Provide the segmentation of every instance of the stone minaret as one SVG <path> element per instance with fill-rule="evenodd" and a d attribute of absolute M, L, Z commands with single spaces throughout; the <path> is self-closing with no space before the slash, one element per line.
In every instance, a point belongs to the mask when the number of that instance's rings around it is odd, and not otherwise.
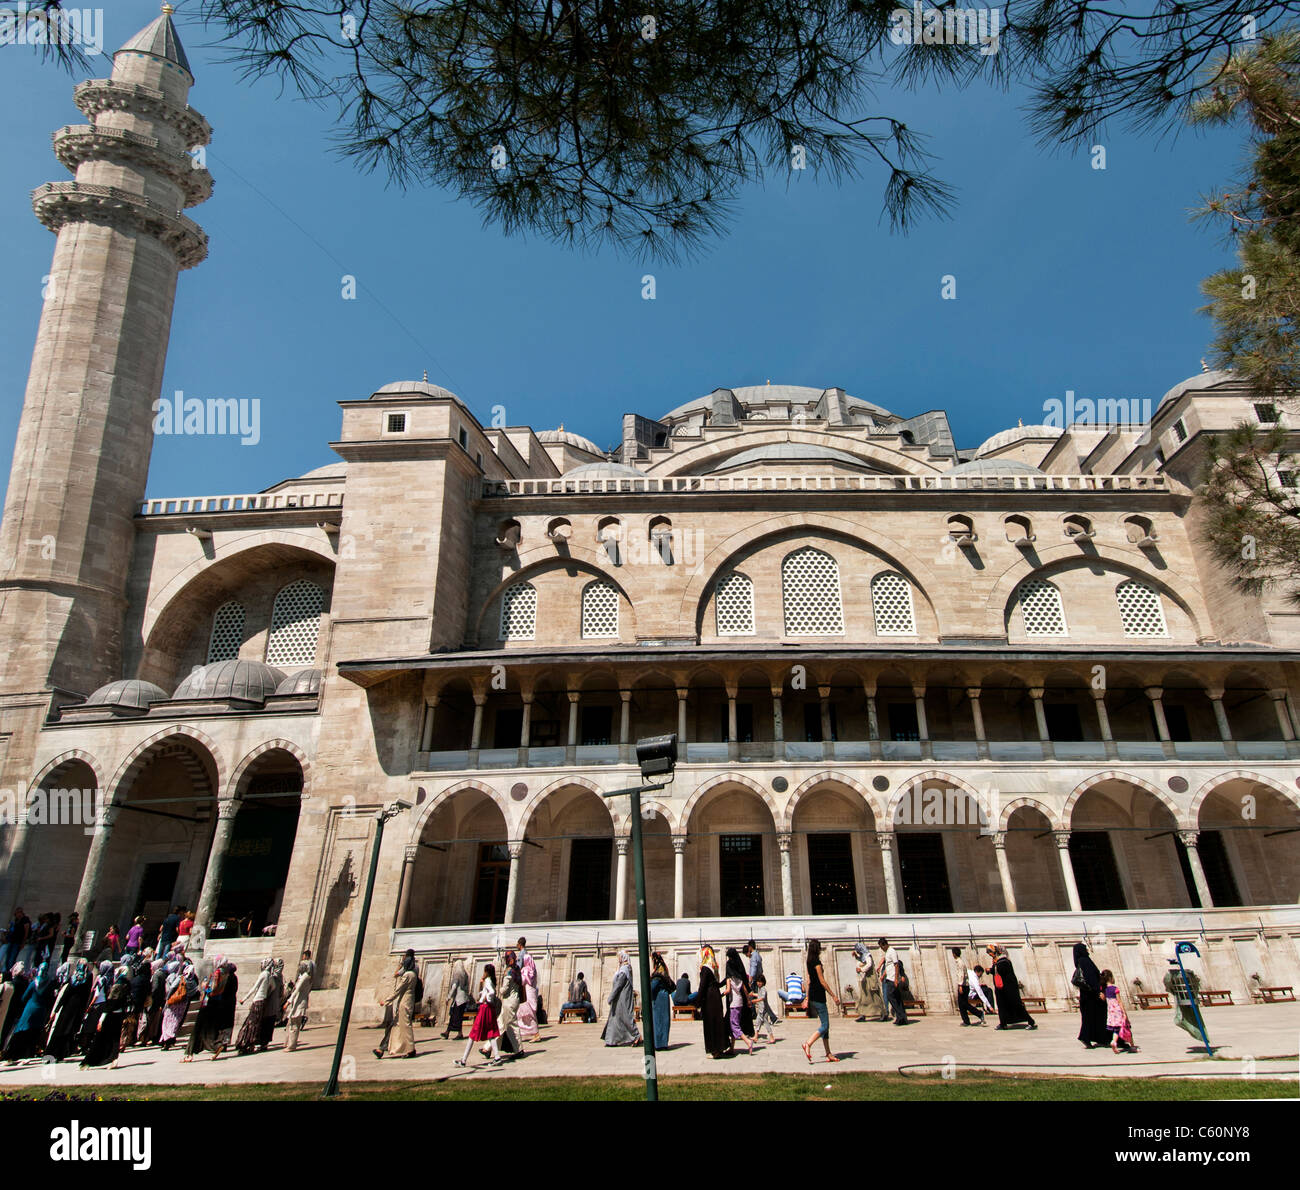
<path fill-rule="evenodd" d="M 152 440 L 153 403 L 159 399 L 178 272 L 205 259 L 207 236 L 180 212 L 209 198 L 213 179 L 190 150 L 208 143 L 211 130 L 205 119 L 186 104 L 193 77 L 167 5 L 161 16 L 115 52 L 111 79 L 86 81 L 75 89 L 75 102 L 91 123 L 64 127 L 53 134 L 54 152 L 76 180 L 48 183 L 32 194 L 36 215 L 57 237 L 16 443 L 0 535 L 0 739 L 6 733 L 5 708 L 32 707 L 51 689 L 87 693 L 120 674 L 126 583 L 134 536 L 133 516 L 145 490 Z"/>

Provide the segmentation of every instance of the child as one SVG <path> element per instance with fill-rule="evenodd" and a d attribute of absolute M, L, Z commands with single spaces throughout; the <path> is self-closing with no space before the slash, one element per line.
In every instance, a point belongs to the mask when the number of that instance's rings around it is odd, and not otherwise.
<path fill-rule="evenodd" d="M 493 964 L 487 963 L 480 981 L 477 1012 L 461 1059 L 454 1059 L 454 1065 L 465 1068 L 475 1042 L 490 1041 L 491 1062 L 494 1066 L 502 1063 L 499 1045 L 498 1014 L 495 984 L 496 972 Z"/>
<path fill-rule="evenodd" d="M 1106 1025 L 1112 1034 L 1111 1048 L 1116 1055 L 1122 1050 L 1129 1053 L 1137 1052 L 1137 1048 L 1133 1043 L 1133 1037 L 1130 1020 L 1120 1000 L 1118 990 L 1113 981 L 1113 973 L 1108 969 L 1101 972 L 1100 982 L 1106 999 L 1107 1013 Z"/>
<path fill-rule="evenodd" d="M 768 1001 L 765 976 L 760 973 L 755 978 L 751 995 L 751 1000 L 755 1009 L 755 1019 L 754 1026 L 756 1034 L 761 1034 L 765 1023 L 767 1026 L 769 1044 L 775 1042 L 774 1025 L 779 1022 Z"/>

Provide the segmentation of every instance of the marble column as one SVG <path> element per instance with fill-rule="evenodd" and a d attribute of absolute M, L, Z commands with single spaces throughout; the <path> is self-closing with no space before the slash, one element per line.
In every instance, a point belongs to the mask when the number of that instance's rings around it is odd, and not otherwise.
<path fill-rule="evenodd" d="M 830 687 L 826 686 L 819 686 L 818 690 L 820 705 L 820 717 L 822 742 L 827 745 L 833 741 L 833 736 L 831 716 Z"/>
<path fill-rule="evenodd" d="M 1170 736 L 1162 700 L 1163 688 L 1156 686 L 1145 688 L 1145 692 L 1150 700 L 1156 724 L 1159 739 L 1163 742 L 1170 742 Z"/>
<path fill-rule="evenodd" d="M 1284 740 L 1291 741 L 1296 738 L 1286 706 L 1287 692 L 1283 689 L 1269 690 L 1269 696 L 1273 701 L 1276 715 Z"/>
<path fill-rule="evenodd" d="M 684 864 L 684 855 L 687 839 L 686 835 L 675 835 L 671 837 L 674 853 L 674 918 L 679 919 L 684 918 L 684 885 L 685 881 Z"/>
<path fill-rule="evenodd" d="M 1009 861 L 1006 853 L 1007 835 L 1005 831 L 998 831 L 993 836 L 996 863 L 1002 887 L 1006 911 L 1013 913 L 1017 910 Z"/>
<path fill-rule="evenodd" d="M 1230 726 L 1223 700 L 1225 691 L 1221 688 L 1207 688 L 1206 693 L 1211 702 L 1219 735 L 1221 741 L 1226 743 L 1233 740 Z"/>
<path fill-rule="evenodd" d="M 422 732 L 420 750 L 427 752 L 432 750 L 436 711 L 438 704 L 438 697 L 434 696 L 426 703 L 424 724 Z"/>
<path fill-rule="evenodd" d="M 894 835 L 889 832 L 880 832 L 877 836 L 881 853 L 888 912 L 892 917 L 900 913 L 896 872 L 893 853 Z"/>
<path fill-rule="evenodd" d="M 784 742 L 783 710 L 782 701 L 782 690 L 778 688 L 772 690 L 773 736 L 774 741 L 779 744 Z"/>
<path fill-rule="evenodd" d="M 1069 850 L 1070 830 L 1057 830 L 1052 832 L 1058 849 L 1058 854 L 1067 895 L 1068 906 L 1071 912 L 1081 912 L 1081 904 Z"/>
<path fill-rule="evenodd" d="M 1099 731 L 1107 757 L 1114 757 L 1119 754 L 1115 744 L 1107 707 L 1105 701 L 1105 691 L 1093 688 L 1090 692 L 1094 702 Z"/>
<path fill-rule="evenodd" d="M 918 736 L 921 746 L 923 756 L 928 754 L 929 735 L 925 704 L 925 686 L 913 686 L 913 690 L 918 728 Z"/>
<path fill-rule="evenodd" d="M 687 701 L 689 689 L 677 687 L 676 691 L 678 702 L 678 733 L 679 755 L 682 760 L 687 759 L 684 749 L 687 739 Z"/>
<path fill-rule="evenodd" d="M 878 713 L 876 698 L 877 688 L 873 685 L 864 683 L 868 724 L 868 734 L 872 759 L 880 759 L 882 754 Z"/>
<path fill-rule="evenodd" d="M 632 693 L 630 689 L 620 689 L 619 693 L 621 702 L 620 713 L 619 744 L 624 747 L 630 743 L 630 701 Z"/>
<path fill-rule="evenodd" d="M 98 927 L 92 919 L 104 866 L 115 823 L 120 812 L 120 806 L 104 805 L 99 811 L 75 906 L 82 931 L 93 928 L 99 938 L 106 927 Z"/>
<path fill-rule="evenodd" d="M 526 693 L 521 696 L 523 703 L 520 743 L 520 748 L 527 750 L 530 746 L 531 722 L 534 697 L 533 693 Z"/>
<path fill-rule="evenodd" d="M 480 747 L 483 718 L 483 711 L 486 701 L 486 694 L 475 692 L 473 696 L 475 707 L 473 721 L 470 747 L 470 751 L 477 751 Z"/>
<path fill-rule="evenodd" d="M 1036 723 L 1039 739 L 1045 757 L 1052 758 L 1054 754 L 1051 744 L 1045 713 L 1043 698 L 1045 691 L 1043 687 L 1029 688 L 1028 692 L 1033 703 Z"/>
<path fill-rule="evenodd" d="M 407 916 L 413 880 L 415 863 L 418 856 L 419 848 L 418 844 L 405 847 L 403 865 L 400 880 L 400 889 L 395 924 L 395 928 L 403 928 L 407 923 Z"/>
<path fill-rule="evenodd" d="M 238 799 L 228 798 L 218 801 L 216 827 L 209 854 L 192 931 L 202 941 L 206 938 L 221 890 L 221 882 L 224 865 L 234 831 L 235 819 L 241 804 Z"/>
<path fill-rule="evenodd" d="M 520 883 L 521 858 L 524 845 L 523 840 L 510 840 L 508 844 L 510 863 L 504 921 L 506 925 L 513 924 L 516 918 L 517 897 Z"/>
<path fill-rule="evenodd" d="M 1203 908 L 1213 908 L 1213 901 L 1198 850 L 1198 832 L 1193 830 L 1178 830 L 1178 837 L 1184 846 L 1192 873 L 1194 885 Z"/>
<path fill-rule="evenodd" d="M 625 916 L 626 905 L 627 861 L 630 839 L 626 837 L 620 837 L 615 840 L 617 851 L 615 905 L 614 920 L 623 920 Z"/>
<path fill-rule="evenodd" d="M 973 725 L 977 746 L 977 756 L 982 759 L 987 759 L 989 754 L 986 732 L 980 700 L 981 691 L 979 687 L 966 688 L 967 697 L 970 701 Z"/>
<path fill-rule="evenodd" d="M 779 851 L 782 905 L 782 914 L 788 918 L 794 915 L 794 905 L 791 848 L 793 835 L 789 832 L 778 832 L 777 837 Z"/>

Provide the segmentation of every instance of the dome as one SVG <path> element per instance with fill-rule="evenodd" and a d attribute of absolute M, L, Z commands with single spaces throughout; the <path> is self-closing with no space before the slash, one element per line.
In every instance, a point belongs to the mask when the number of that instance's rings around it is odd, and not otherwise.
<path fill-rule="evenodd" d="M 286 676 L 282 671 L 261 662 L 242 660 L 230 660 L 209 664 L 195 669 L 177 688 L 173 696 L 175 700 L 232 698 L 262 704 L 268 696 L 274 693 Z"/>
<path fill-rule="evenodd" d="M 1018 441 L 1029 439 L 1054 440 L 1060 437 L 1064 432 L 1063 428 L 1042 424 L 1013 427 L 995 434 L 979 446 L 975 452 L 977 458 L 1006 447 Z"/>
<path fill-rule="evenodd" d="M 977 458 L 953 467 L 943 474 L 950 475 L 966 474 L 993 475 L 1001 475 L 1022 474 L 1041 475 L 1045 474 L 1041 469 L 1021 461 L 1010 459 L 981 459 Z"/>
<path fill-rule="evenodd" d="M 175 64 L 192 76 L 192 71 L 173 22 L 170 8 L 165 8 L 163 14 L 127 41 L 118 52 L 132 52 L 148 54 Z"/>
<path fill-rule="evenodd" d="M 1189 391 L 1201 391 L 1234 382 L 1240 382 L 1240 377 L 1231 370 L 1213 370 L 1197 374 L 1177 384 L 1162 396 L 1157 408 Z"/>
<path fill-rule="evenodd" d="M 310 668 L 295 672 L 282 680 L 276 687 L 274 693 L 278 695 L 306 695 L 319 693 L 322 680 L 322 672 L 318 669 Z"/>
<path fill-rule="evenodd" d="M 563 474 L 564 479 L 579 479 L 590 480 L 631 478 L 642 479 L 646 478 L 645 473 L 634 467 L 610 461 L 603 461 L 581 465 Z"/>
<path fill-rule="evenodd" d="M 804 406 L 815 406 L 829 390 L 805 386 L 777 384 L 731 387 L 731 392 L 742 407 L 747 409 L 770 404 Z M 659 419 L 665 422 L 675 421 L 712 407 L 713 397 L 712 392 L 675 408 Z M 889 411 L 872 402 L 845 393 L 845 404 L 851 410 L 862 410 L 888 418 L 893 416 Z"/>
<path fill-rule="evenodd" d="M 761 462 L 781 462 L 790 461 L 813 462 L 840 462 L 862 469 L 871 467 L 867 461 L 844 451 L 819 445 L 784 442 L 752 448 L 720 460 L 710 470 L 720 470 L 750 465 Z"/>
<path fill-rule="evenodd" d="M 450 399 L 462 404 L 458 396 L 445 388 L 425 381 L 396 381 L 383 386 L 372 394 L 369 399 L 398 397 Z"/>
<path fill-rule="evenodd" d="M 84 705 L 92 705 L 113 706 L 145 710 L 154 702 L 166 701 L 168 697 L 165 691 L 154 684 L 136 679 L 129 679 L 111 682 L 95 690 L 86 700 Z"/>
<path fill-rule="evenodd" d="M 604 453 L 592 440 L 559 427 L 554 430 L 536 432 L 536 439 L 543 444 L 563 444 L 585 452 L 600 456 Z"/>

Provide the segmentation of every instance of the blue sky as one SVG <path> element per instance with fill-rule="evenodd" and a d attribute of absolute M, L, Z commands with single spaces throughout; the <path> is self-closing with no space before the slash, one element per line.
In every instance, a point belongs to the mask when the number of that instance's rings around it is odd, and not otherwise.
<path fill-rule="evenodd" d="M 189 212 L 210 233 L 210 258 L 180 279 L 163 394 L 261 399 L 261 443 L 206 437 L 158 438 L 147 487 L 154 497 L 250 492 L 335 459 L 327 444 L 339 431 L 338 400 L 364 397 L 386 382 L 422 375 L 453 389 L 483 421 L 501 403 L 511 424 L 573 428 L 605 445 L 617 442 L 625 410 L 654 416 L 718 386 L 778 382 L 842 388 L 904 415 L 947 408 L 959 446 L 972 446 L 1007 425 L 1042 420 L 1044 400 L 1062 396 L 1152 399 L 1197 370 L 1212 332 L 1198 293 L 1199 280 L 1232 259 L 1214 232 L 1187 223 L 1187 210 L 1234 171 L 1244 151 L 1237 131 L 1140 139 L 1113 128 L 1103 138 L 1108 168 L 1094 171 L 1088 156 L 1041 150 L 1027 133 L 1018 92 L 880 93 L 875 107 L 929 133 L 936 173 L 959 191 L 954 217 L 893 236 L 880 218 L 883 176 L 870 170 L 839 186 L 801 174 L 744 192 L 730 233 L 693 263 L 647 265 L 607 252 L 588 256 L 483 227 L 476 211 L 436 189 L 401 191 L 337 158 L 330 145 L 332 113 L 303 103 L 272 81 L 242 85 L 196 17 L 194 0 L 182 0 L 176 19 L 198 81 L 190 99 L 216 129 L 208 160 L 217 185 L 212 200 Z M 7 316 L 0 323 L 0 463 L 7 472 L 54 240 L 30 213 L 29 190 L 68 176 L 49 151 L 52 130 L 82 120 L 71 99 L 73 79 L 24 48 L 1 47 L 0 197 L 1 291 Z M 115 0 L 105 13 L 109 51 L 157 16 L 154 0 Z M 341 299 L 342 274 L 358 277 L 358 300 Z M 957 300 L 940 300 L 943 275 L 957 277 Z M 656 275 L 656 300 L 641 299 L 644 273 Z"/>

